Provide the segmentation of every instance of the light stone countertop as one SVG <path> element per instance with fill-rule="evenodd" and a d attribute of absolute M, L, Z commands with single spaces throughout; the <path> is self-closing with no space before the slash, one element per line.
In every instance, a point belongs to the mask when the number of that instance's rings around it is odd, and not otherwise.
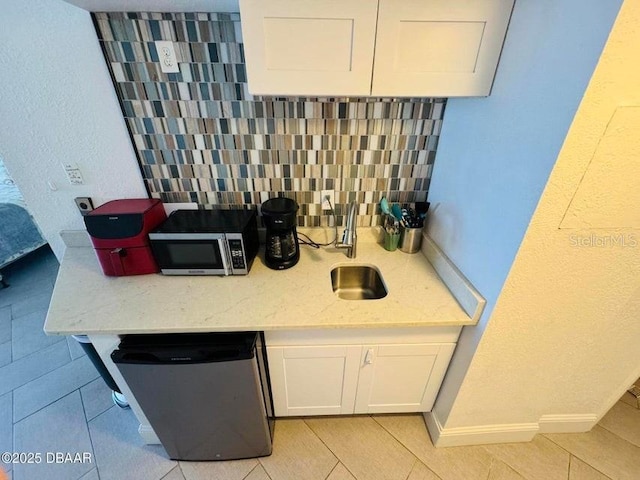
<path fill-rule="evenodd" d="M 469 313 L 458 302 L 426 257 L 437 250 L 425 235 L 422 253 L 406 254 L 400 251 L 388 252 L 376 241 L 378 230 L 358 229 L 357 259 L 348 259 L 343 250 L 327 247 L 317 250 L 301 244 L 301 257 L 298 265 L 286 270 L 278 271 L 267 268 L 262 261 L 262 248 L 247 276 L 166 276 L 159 274 L 122 277 L 108 277 L 103 275 L 92 247 L 68 246 L 59 271 L 44 329 L 47 334 L 108 334 L 197 332 L 329 328 L 401 327 L 462 325 L 476 325 L 482 310 L 475 302 L 476 297 L 485 302 L 453 266 L 441 276 L 446 279 L 455 276 L 456 282 L 446 281 L 455 290 L 464 282 L 473 292 L 473 307 L 466 305 L 469 291 L 455 294 Z M 334 266 L 347 264 L 372 265 L 378 268 L 388 289 L 388 295 L 383 299 L 351 301 L 338 298 L 332 290 L 330 272 Z M 432 263 L 439 266 L 443 261 L 441 256 Z"/>

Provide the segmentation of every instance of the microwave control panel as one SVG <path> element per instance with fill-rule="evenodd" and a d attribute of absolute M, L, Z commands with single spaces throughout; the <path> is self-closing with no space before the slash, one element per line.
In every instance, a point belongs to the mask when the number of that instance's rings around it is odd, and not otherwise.
<path fill-rule="evenodd" d="M 242 270 L 246 269 L 245 259 L 243 245 L 242 240 L 238 239 L 228 239 L 229 250 L 231 255 L 232 267 L 235 270 Z"/>

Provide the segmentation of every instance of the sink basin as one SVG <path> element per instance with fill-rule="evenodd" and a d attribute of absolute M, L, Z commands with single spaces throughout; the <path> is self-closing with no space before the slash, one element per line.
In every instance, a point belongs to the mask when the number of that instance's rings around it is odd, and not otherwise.
<path fill-rule="evenodd" d="M 380 273 L 375 267 L 368 266 L 348 265 L 335 267 L 331 272 L 331 278 L 333 290 L 339 298 L 347 300 L 367 300 L 384 298 L 387 294 L 387 290 Z"/>

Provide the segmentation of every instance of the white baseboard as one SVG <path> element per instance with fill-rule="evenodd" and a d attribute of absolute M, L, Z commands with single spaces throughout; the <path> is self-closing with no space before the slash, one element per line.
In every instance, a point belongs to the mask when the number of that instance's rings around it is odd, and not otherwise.
<path fill-rule="evenodd" d="M 543 415 L 537 423 L 503 424 L 450 428 L 444 429 L 434 412 L 425 412 L 424 416 L 429 434 L 435 447 L 464 446 L 499 443 L 530 442 L 537 433 L 577 433 L 589 431 L 597 424 L 598 418 L 596 414 L 581 414 Z"/>
<path fill-rule="evenodd" d="M 145 444 L 150 445 L 161 444 L 161 443 L 154 430 L 148 425 L 140 424 L 138 429 L 140 436 L 144 439 Z"/>
<path fill-rule="evenodd" d="M 469 427 L 461 427 L 444 429 L 436 415 L 432 412 L 428 412 L 424 414 L 429 434 L 435 447 L 447 447 L 502 443 L 527 442 L 532 440 L 539 430 L 538 423 L 506 424 L 488 425 Z"/>
<path fill-rule="evenodd" d="M 590 430 L 596 425 L 598 418 L 596 414 L 568 414 L 564 415 L 543 415 L 539 421 L 539 433 L 575 433 L 586 432 Z"/>

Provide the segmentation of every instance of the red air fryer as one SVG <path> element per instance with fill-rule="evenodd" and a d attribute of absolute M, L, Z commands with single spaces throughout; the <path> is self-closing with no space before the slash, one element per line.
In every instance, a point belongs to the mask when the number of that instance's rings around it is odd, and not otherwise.
<path fill-rule="evenodd" d="M 85 224 L 105 276 L 123 276 L 156 273 L 159 269 L 154 259 L 149 245 L 148 232 L 155 228 L 166 219 L 164 207 L 159 199 L 122 199 L 108 202 L 87 214 L 84 218 Z"/>

